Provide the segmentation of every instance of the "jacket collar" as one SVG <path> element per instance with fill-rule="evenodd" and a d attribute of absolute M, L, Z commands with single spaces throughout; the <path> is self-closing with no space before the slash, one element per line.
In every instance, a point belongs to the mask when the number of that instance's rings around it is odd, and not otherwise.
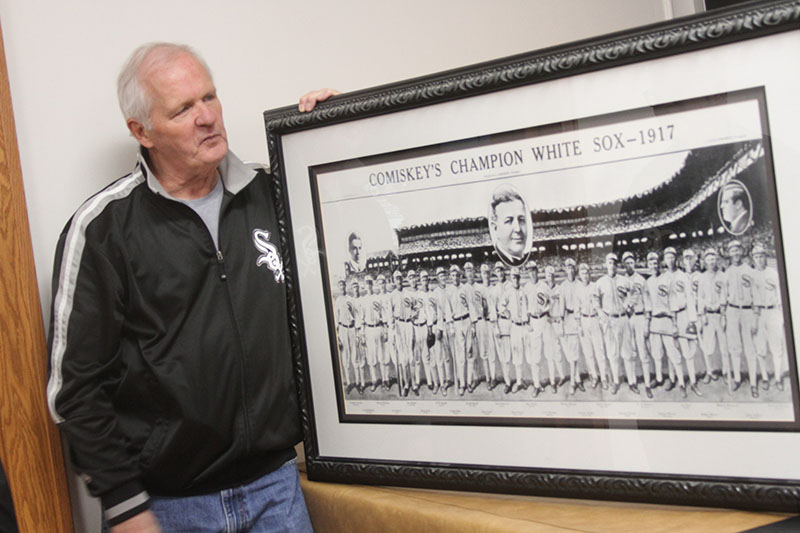
<path fill-rule="evenodd" d="M 261 165 L 253 163 L 243 163 L 233 152 L 229 150 L 224 158 L 220 163 L 218 169 L 225 189 L 235 195 L 252 181 Z M 145 149 L 141 147 L 137 157 L 137 164 L 145 173 L 148 186 L 155 193 L 168 198 L 170 197 L 149 167 Z"/>

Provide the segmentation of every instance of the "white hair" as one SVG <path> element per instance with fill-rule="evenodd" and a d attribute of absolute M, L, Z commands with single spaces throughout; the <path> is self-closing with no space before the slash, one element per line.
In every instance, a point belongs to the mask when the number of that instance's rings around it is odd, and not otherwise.
<path fill-rule="evenodd" d="M 166 61 L 182 54 L 188 54 L 204 67 L 211 78 L 211 72 L 206 63 L 198 53 L 187 45 L 165 42 L 152 42 L 140 46 L 133 52 L 123 67 L 118 77 L 117 84 L 117 92 L 119 105 L 125 120 L 133 119 L 141 123 L 147 129 L 151 128 L 150 113 L 152 104 L 151 97 L 146 87 L 141 83 L 140 72 L 143 65 L 147 60 L 158 61 Z M 154 60 L 150 57 L 155 53 L 159 54 Z"/>

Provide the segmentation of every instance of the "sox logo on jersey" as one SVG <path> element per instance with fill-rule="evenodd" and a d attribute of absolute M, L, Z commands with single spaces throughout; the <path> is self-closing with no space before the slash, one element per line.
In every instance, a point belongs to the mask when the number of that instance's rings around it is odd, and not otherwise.
<path fill-rule="evenodd" d="M 266 265 L 273 273 L 277 283 L 283 282 L 284 277 L 282 260 L 276 246 L 269 242 L 270 232 L 265 230 L 255 229 L 252 235 L 255 248 L 262 254 L 257 258 L 256 262 L 257 266 Z"/>

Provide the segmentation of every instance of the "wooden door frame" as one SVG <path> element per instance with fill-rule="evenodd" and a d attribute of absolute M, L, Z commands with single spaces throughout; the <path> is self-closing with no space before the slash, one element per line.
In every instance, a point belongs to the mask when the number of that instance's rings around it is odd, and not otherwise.
<path fill-rule="evenodd" d="M 45 392 L 47 376 L 47 351 L 25 199 L 2 34 L 0 29 L 0 455 L 10 486 L 20 533 L 47 532 L 73 532 L 70 502 L 61 444 L 57 428 L 51 420 L 46 404 Z"/>

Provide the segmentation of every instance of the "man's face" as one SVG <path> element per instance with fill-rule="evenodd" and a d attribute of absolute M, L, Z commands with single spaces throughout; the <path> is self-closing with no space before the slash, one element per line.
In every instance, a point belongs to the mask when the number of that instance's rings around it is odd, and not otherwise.
<path fill-rule="evenodd" d="M 674 255 L 670 253 L 665 255 L 664 256 L 664 262 L 668 270 L 672 271 L 674 268 L 676 259 Z"/>
<path fill-rule="evenodd" d="M 505 271 L 501 269 L 496 269 L 495 272 L 496 278 L 497 276 L 498 283 L 502 284 L 505 280 Z"/>
<path fill-rule="evenodd" d="M 532 283 L 534 283 L 534 284 L 538 282 L 538 269 L 534 267 L 535 268 L 530 268 L 529 272 L 529 276 Z"/>
<path fill-rule="evenodd" d="M 590 280 L 590 274 L 589 270 L 584 268 L 579 271 L 579 277 L 581 281 L 585 284 L 588 284 Z"/>
<path fill-rule="evenodd" d="M 551 270 L 546 270 L 545 273 L 545 279 L 546 283 L 552 287 L 554 283 L 554 274 Z"/>
<path fill-rule="evenodd" d="M 635 271 L 635 262 L 633 258 L 629 257 L 625 259 L 624 263 L 626 272 L 628 275 L 632 275 Z"/>
<path fill-rule="evenodd" d="M 450 275 L 452 283 L 456 286 L 459 286 L 460 282 L 460 273 L 457 271 L 451 271 Z"/>
<path fill-rule="evenodd" d="M 488 271 L 482 271 L 481 274 L 481 279 L 483 284 L 488 287 L 491 283 L 491 279 L 490 275 Z"/>
<path fill-rule="evenodd" d="M 379 280 L 377 284 L 379 294 L 385 294 L 386 292 L 386 284 L 385 280 Z"/>
<path fill-rule="evenodd" d="M 465 270 L 465 276 L 468 284 L 473 284 L 475 280 L 475 277 L 474 270 L 470 269 L 466 269 L 468 270 Z"/>
<path fill-rule="evenodd" d="M 510 278 L 511 280 L 512 286 L 517 290 L 520 286 L 520 276 L 517 274 L 512 274 Z"/>
<path fill-rule="evenodd" d="M 711 271 L 716 271 L 717 269 L 717 256 L 715 255 L 710 254 L 705 256 L 705 260 L 706 268 Z"/>
<path fill-rule="evenodd" d="M 606 266 L 608 275 L 613 277 L 616 273 L 617 269 L 617 261 L 612 258 L 610 258 L 606 260 Z"/>
<path fill-rule="evenodd" d="M 657 275 L 659 272 L 659 262 L 657 258 L 650 258 L 647 263 L 649 269 L 653 274 Z"/>
<path fill-rule="evenodd" d="M 683 265 L 686 273 L 690 273 L 692 272 L 694 268 L 695 258 L 691 256 L 684 256 L 683 261 Z"/>
<path fill-rule="evenodd" d="M 359 297 L 360 295 L 359 285 L 357 283 L 353 283 L 355 284 L 351 285 L 351 294 L 355 297 Z"/>
<path fill-rule="evenodd" d="M 735 193 L 734 189 L 727 189 L 723 191 L 720 203 L 720 210 L 724 221 L 728 222 L 732 222 L 741 212 L 745 210 L 743 203 L 741 199 L 738 200 L 734 199 Z"/>
<path fill-rule="evenodd" d="M 497 243 L 502 250 L 507 252 L 511 255 L 518 257 L 522 256 L 526 247 L 527 237 L 526 217 L 524 205 L 520 200 L 510 200 L 512 201 L 502 202 L 495 207 L 495 218 L 492 222 Z"/>
<path fill-rule="evenodd" d="M 443 272 L 442 272 L 437 275 L 437 278 L 439 282 L 440 287 L 445 287 L 447 282 L 447 274 Z"/>
<path fill-rule="evenodd" d="M 359 263 L 361 257 L 362 249 L 362 242 L 360 238 L 356 238 L 351 240 L 349 249 L 351 258 L 354 263 Z"/>
<path fill-rule="evenodd" d="M 737 246 L 733 246 L 729 251 L 733 265 L 737 265 L 741 264 L 743 252 L 741 247 Z"/>
<path fill-rule="evenodd" d="M 570 264 L 566 266 L 566 273 L 567 279 L 572 282 L 575 278 L 576 272 L 576 267 Z"/>
<path fill-rule="evenodd" d="M 763 270 L 766 266 L 766 255 L 761 253 L 753 254 L 753 258 L 756 266 L 759 270 Z"/>
<path fill-rule="evenodd" d="M 167 60 L 155 61 L 144 67 L 141 73 L 141 83 L 150 96 L 152 105 L 150 113 L 151 128 L 147 130 L 134 119 L 128 119 L 128 125 L 137 140 L 148 150 L 151 159 L 160 174 L 170 173 L 188 177 L 215 169 L 228 152 L 227 136 L 223 120 L 221 104 L 217 97 L 216 89 L 207 71 L 190 55 L 184 53 Z"/>
<path fill-rule="evenodd" d="M 338 284 L 338 287 L 340 291 L 340 294 L 345 295 L 346 295 L 346 284 L 343 282 Z"/>
<path fill-rule="evenodd" d="M 409 283 L 409 287 L 414 290 L 418 289 L 418 278 L 415 276 L 411 276 L 413 277 L 408 278 Z"/>

